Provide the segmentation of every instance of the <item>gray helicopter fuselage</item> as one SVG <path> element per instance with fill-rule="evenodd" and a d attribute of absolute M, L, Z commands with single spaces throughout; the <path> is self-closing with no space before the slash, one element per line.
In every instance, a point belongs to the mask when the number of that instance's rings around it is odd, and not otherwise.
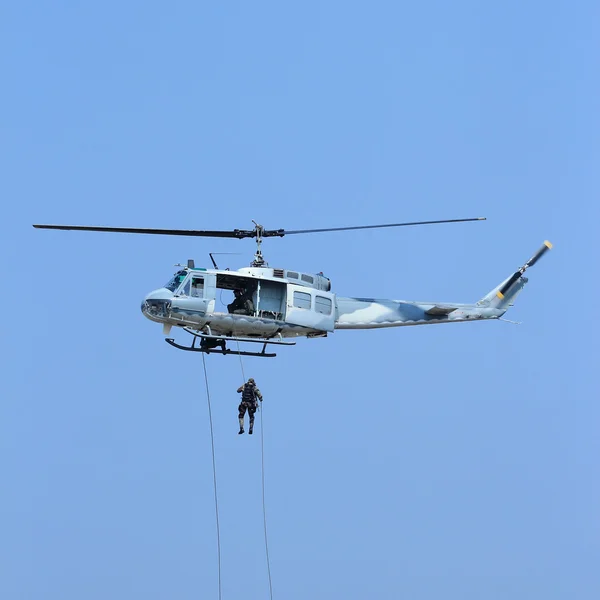
<path fill-rule="evenodd" d="M 212 334 L 247 337 L 288 337 L 324 335 L 334 329 L 336 312 L 335 295 L 329 291 L 331 286 L 329 279 L 321 274 L 314 275 L 263 267 L 249 267 L 234 271 L 191 268 L 187 267 L 178 272 L 165 286 L 149 293 L 142 304 L 142 312 L 149 319 L 169 327 L 178 326 L 200 331 L 210 330 Z M 245 299 L 236 304 L 235 291 Z"/>

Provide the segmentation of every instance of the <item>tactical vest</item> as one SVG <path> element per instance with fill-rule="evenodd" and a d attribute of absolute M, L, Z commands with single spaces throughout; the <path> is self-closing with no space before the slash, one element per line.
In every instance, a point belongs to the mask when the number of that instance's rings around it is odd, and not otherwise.
<path fill-rule="evenodd" d="M 242 393 L 242 402 L 253 403 L 255 402 L 255 387 L 249 384 L 245 384 Z"/>

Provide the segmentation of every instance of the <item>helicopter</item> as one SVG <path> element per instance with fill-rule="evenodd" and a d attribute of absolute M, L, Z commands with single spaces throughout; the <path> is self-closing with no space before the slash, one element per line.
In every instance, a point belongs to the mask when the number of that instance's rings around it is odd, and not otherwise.
<path fill-rule="evenodd" d="M 331 280 L 322 273 L 315 274 L 269 267 L 261 251 L 262 239 L 289 235 L 478 221 L 483 221 L 485 217 L 301 230 L 266 229 L 253 220 L 254 228 L 247 230 L 187 230 L 33 224 L 35 228 L 44 229 L 244 239 L 255 237 L 257 248 L 251 265 L 234 271 L 219 269 L 211 253 L 212 269 L 196 267 L 192 258 L 177 271 L 165 285 L 147 294 L 141 304 L 141 311 L 149 320 L 162 324 L 166 343 L 185 351 L 274 358 L 276 346 L 295 345 L 294 337 L 322 338 L 337 330 L 371 329 L 501 319 L 528 281 L 524 274 L 553 245 L 547 240 L 527 262 L 477 302 L 468 304 L 411 301 L 357 297 L 342 297 L 332 292 Z M 173 328 L 180 328 L 192 337 L 190 345 L 182 345 L 169 336 Z M 241 349 L 240 344 L 262 344 L 259 350 Z M 229 295 L 230 302 L 223 301 L 223 294 Z"/>

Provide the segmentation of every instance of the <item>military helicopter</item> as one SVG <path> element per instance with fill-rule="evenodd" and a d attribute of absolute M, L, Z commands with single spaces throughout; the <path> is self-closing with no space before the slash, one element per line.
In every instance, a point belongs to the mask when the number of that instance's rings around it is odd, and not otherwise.
<path fill-rule="evenodd" d="M 458 304 L 351 297 L 341 297 L 332 292 L 330 279 L 321 273 L 315 274 L 269 267 L 262 254 L 261 245 L 265 238 L 299 234 L 480 221 L 486 217 L 300 230 L 268 230 L 254 221 L 254 229 L 223 231 L 53 225 L 32 225 L 36 228 L 47 229 L 245 239 L 255 237 L 257 248 L 251 265 L 234 271 L 219 269 L 212 255 L 213 269 L 195 267 L 194 260 L 187 260 L 165 285 L 149 293 L 141 304 L 142 313 L 150 320 L 162 324 L 166 341 L 176 348 L 187 351 L 265 357 L 275 357 L 275 352 L 267 352 L 267 347 L 294 345 L 297 337 L 319 338 L 339 329 L 366 329 L 465 322 L 478 320 L 501 319 L 528 281 L 524 274 L 552 245 L 547 240 L 528 261 L 476 303 Z M 178 327 L 193 337 L 190 346 L 179 345 L 170 335 L 173 327 Z M 240 349 L 240 343 L 261 343 L 263 348 L 257 351 Z M 223 299 L 223 294 L 229 295 L 230 303 Z"/>

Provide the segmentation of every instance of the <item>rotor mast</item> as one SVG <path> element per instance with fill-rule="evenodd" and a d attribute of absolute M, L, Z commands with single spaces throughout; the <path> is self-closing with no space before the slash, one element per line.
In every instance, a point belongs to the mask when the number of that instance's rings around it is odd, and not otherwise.
<path fill-rule="evenodd" d="M 268 263 L 264 259 L 261 248 L 262 240 L 264 231 L 264 227 L 256 222 L 257 221 L 251 220 L 256 225 L 254 230 L 256 239 L 257 249 L 255 253 L 254 258 L 250 266 L 253 267 L 261 267 L 268 266 Z"/>

